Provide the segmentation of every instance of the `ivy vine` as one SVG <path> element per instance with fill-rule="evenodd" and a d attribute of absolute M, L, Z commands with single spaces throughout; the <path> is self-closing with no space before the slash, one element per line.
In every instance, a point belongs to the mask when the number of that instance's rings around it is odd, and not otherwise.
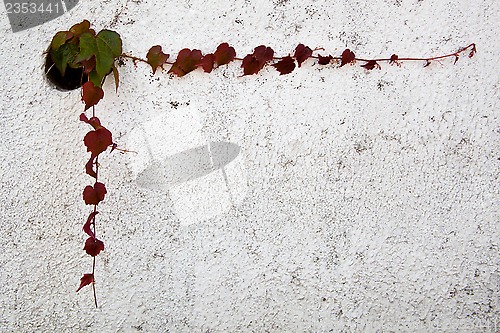
<path fill-rule="evenodd" d="M 68 71 L 76 70 L 79 75 L 77 86 L 81 86 L 81 97 L 84 104 L 84 110 L 79 119 L 93 128 L 82 139 L 90 155 L 85 167 L 85 173 L 93 179 L 93 185 L 86 185 L 82 194 L 85 204 L 91 206 L 90 212 L 82 228 L 87 237 L 84 243 L 84 251 L 92 257 L 92 272 L 83 274 L 77 292 L 87 285 L 92 285 L 95 306 L 98 307 L 95 285 L 95 273 L 96 257 L 104 248 L 104 243 L 97 238 L 96 227 L 99 203 L 103 201 L 107 193 L 106 185 L 99 181 L 99 156 L 109 148 L 110 152 L 119 148 L 113 141 L 111 132 L 104 126 L 96 115 L 95 107 L 104 97 L 102 86 L 106 77 L 112 73 L 114 78 L 116 90 L 119 86 L 119 74 L 116 65 L 128 59 L 136 65 L 143 62 L 151 67 L 153 74 L 159 69 L 164 70 L 168 69 L 167 73 L 181 77 L 195 70 L 200 69 L 207 73 L 235 61 L 241 62 L 242 76 L 257 74 L 267 66 L 271 66 L 282 75 L 289 74 L 303 65 L 306 60 L 313 59 L 320 65 L 334 65 L 338 67 L 360 63 L 365 70 L 381 69 L 381 63 L 400 66 L 404 62 L 414 61 L 423 62 L 424 68 L 433 62 L 450 58 L 455 64 L 464 53 L 470 58 L 476 53 L 476 45 L 472 43 L 452 53 L 430 57 L 401 57 L 396 54 L 387 57 L 368 59 L 357 57 L 350 49 L 346 49 L 338 56 L 327 55 L 322 47 L 313 49 L 303 44 L 298 44 L 293 53 L 285 56 L 276 56 L 272 48 L 262 45 L 258 46 L 250 53 L 241 58 L 237 57 L 235 49 L 227 43 L 221 43 L 213 53 L 204 54 L 199 49 L 181 49 L 174 60 L 170 60 L 170 54 L 164 53 L 160 45 L 151 46 L 144 59 L 123 52 L 120 34 L 110 30 L 102 30 L 96 33 L 87 19 L 64 31 L 59 31 L 54 35 L 47 51 L 48 75 L 55 69 L 59 72 L 55 75 L 64 78 Z M 90 108 L 92 112 L 90 117 L 86 114 Z"/>

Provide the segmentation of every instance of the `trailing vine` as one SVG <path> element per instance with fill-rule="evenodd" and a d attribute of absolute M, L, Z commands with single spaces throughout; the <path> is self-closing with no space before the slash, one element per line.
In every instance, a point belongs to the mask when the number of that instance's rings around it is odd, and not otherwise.
<path fill-rule="evenodd" d="M 199 68 L 207 73 L 235 61 L 241 62 L 242 76 L 257 74 L 267 66 L 271 66 L 282 75 L 289 74 L 303 65 L 306 60 L 313 59 L 320 65 L 336 65 L 340 67 L 361 62 L 361 66 L 367 70 L 381 69 L 381 63 L 400 66 L 404 62 L 416 61 L 422 62 L 425 68 L 435 61 L 452 59 L 455 64 L 463 54 L 467 54 L 470 59 L 476 52 L 476 45 L 472 43 L 452 53 L 430 57 L 400 57 L 396 54 L 383 58 L 368 59 L 357 57 L 350 49 L 346 49 L 338 56 L 327 55 L 322 47 L 313 49 L 303 44 L 298 44 L 293 53 L 285 56 L 276 56 L 272 48 L 262 45 L 258 46 L 250 53 L 241 58 L 237 57 L 235 49 L 227 43 L 221 43 L 214 52 L 204 54 L 199 50 L 186 48 L 179 51 L 175 59 L 170 61 L 170 55 L 163 52 L 161 45 L 152 46 L 147 53 L 145 59 L 122 52 L 122 40 L 118 33 L 108 30 L 101 30 L 98 34 L 90 26 L 90 22 L 86 20 L 74 25 L 67 31 L 60 31 L 55 34 L 47 51 L 47 76 L 65 78 L 69 71 L 76 71 L 81 89 L 81 97 L 84 104 L 84 111 L 80 116 L 80 120 L 94 128 L 85 135 L 83 142 L 91 156 L 85 165 L 85 173 L 93 179 L 93 185 L 87 185 L 83 191 L 83 201 L 91 208 L 82 229 L 88 237 L 84 244 L 84 251 L 92 257 L 92 272 L 83 274 L 77 292 L 87 285 L 92 285 L 95 306 L 98 307 L 95 285 L 96 256 L 104 249 L 104 243 L 97 238 L 96 227 L 99 203 L 104 200 L 107 190 L 105 184 L 99 181 L 99 158 L 108 148 L 112 151 L 118 149 L 112 138 L 112 133 L 104 126 L 96 115 L 95 107 L 104 96 L 102 85 L 109 74 L 113 74 L 116 90 L 119 85 L 119 76 L 116 64 L 130 59 L 134 64 L 145 63 L 151 67 L 153 74 L 159 69 L 164 70 L 168 69 L 167 73 L 181 77 Z M 91 107 L 92 113 L 90 119 L 86 113 Z M 54 73 L 54 66 L 58 72 Z"/>

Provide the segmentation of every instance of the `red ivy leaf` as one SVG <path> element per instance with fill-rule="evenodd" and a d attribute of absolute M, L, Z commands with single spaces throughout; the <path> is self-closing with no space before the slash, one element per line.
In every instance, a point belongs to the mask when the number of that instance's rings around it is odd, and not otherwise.
<path fill-rule="evenodd" d="M 81 113 L 80 118 L 79 116 L 80 121 L 82 121 L 86 123 L 89 123 L 89 119 L 88 118 L 85 114 L 86 113 Z"/>
<path fill-rule="evenodd" d="M 104 250 L 104 243 L 96 238 L 90 237 L 86 240 L 85 244 L 84 249 L 86 253 L 93 257 L 97 256 L 100 252 Z"/>
<path fill-rule="evenodd" d="M 276 68 L 276 70 L 280 72 L 280 75 L 283 75 L 291 73 L 295 68 L 296 67 L 295 62 L 295 61 L 292 57 L 288 56 L 287 56 L 275 64 L 271 65 Z"/>
<path fill-rule="evenodd" d="M 203 68 L 204 72 L 209 73 L 213 70 L 215 58 L 215 55 L 213 54 L 206 54 L 202 59 L 199 65 L 200 66 Z"/>
<path fill-rule="evenodd" d="M 91 117 L 88 121 L 88 124 L 92 126 L 95 130 L 102 128 L 104 128 L 103 127 L 100 122 L 99 118 L 95 117 Z"/>
<path fill-rule="evenodd" d="M 85 187 L 84 191 L 83 192 L 83 198 L 86 204 L 89 205 L 95 205 L 99 204 L 99 202 L 104 200 L 105 195 L 107 191 L 104 184 L 99 182 L 96 182 L 93 187 L 89 185 Z"/>
<path fill-rule="evenodd" d="M 245 56 L 243 59 L 241 67 L 243 68 L 244 74 L 245 75 L 249 75 L 258 73 L 263 66 L 254 56 L 249 54 L 249 55 Z"/>
<path fill-rule="evenodd" d="M 91 226 L 95 217 L 98 213 L 97 211 L 91 213 L 90 214 L 87 220 L 82 229 L 88 235 L 93 238 L 95 238 L 95 235 L 91 228 Z"/>
<path fill-rule="evenodd" d="M 153 74 L 155 74 L 156 69 L 161 66 L 165 63 L 169 57 L 169 54 L 166 54 L 162 52 L 162 48 L 160 45 L 156 45 L 151 47 L 146 55 L 147 61 L 151 66 L 153 71 Z"/>
<path fill-rule="evenodd" d="M 248 75 L 257 74 L 264 66 L 268 61 L 272 60 L 274 55 L 274 51 L 269 47 L 262 45 L 255 48 L 253 53 L 246 56 L 243 59 L 241 67 L 243 67 L 244 75 Z"/>
<path fill-rule="evenodd" d="M 96 64 L 96 60 L 95 56 L 93 56 L 87 60 L 85 60 L 81 61 L 81 65 L 82 64 L 84 69 L 84 73 L 87 75 L 95 68 Z"/>
<path fill-rule="evenodd" d="M 309 47 L 302 44 L 300 44 L 296 47 L 294 57 L 297 61 L 298 63 L 298 67 L 300 68 L 302 63 L 310 57 L 311 57 L 312 53 L 312 51 Z"/>
<path fill-rule="evenodd" d="M 97 179 L 97 175 L 96 171 L 94 171 L 93 167 L 95 158 L 97 157 L 96 155 L 92 155 L 88 162 L 87 162 L 85 166 L 86 172 L 86 173 L 92 177 Z"/>
<path fill-rule="evenodd" d="M 330 63 L 333 58 L 331 55 L 325 56 L 318 55 L 318 64 L 322 65 L 326 65 Z"/>
<path fill-rule="evenodd" d="M 196 68 L 200 63 L 202 58 L 202 54 L 200 50 L 191 50 L 186 48 L 180 51 L 178 55 L 176 60 L 168 72 L 169 73 L 173 73 L 178 76 L 181 77 L 196 69 Z"/>
<path fill-rule="evenodd" d="M 81 282 L 79 288 L 75 291 L 77 292 L 85 286 L 90 285 L 88 284 L 94 283 L 94 278 L 93 274 L 89 274 L 87 273 L 86 275 L 85 273 L 81 279 Z"/>
<path fill-rule="evenodd" d="M 82 121 L 90 125 L 95 129 L 97 129 L 102 128 L 99 118 L 95 117 L 91 117 L 89 120 L 87 117 L 83 112 L 80 116 L 80 121 Z"/>
<path fill-rule="evenodd" d="M 355 60 L 355 54 L 351 51 L 348 49 L 347 49 L 343 51 L 341 58 L 341 63 L 340 67 L 341 67 L 349 63 L 353 63 Z"/>
<path fill-rule="evenodd" d="M 219 66 L 227 64 L 234 60 L 235 56 L 236 58 L 236 53 L 234 47 L 230 47 L 228 43 L 221 43 L 217 48 L 216 52 L 214 53 L 215 59 L 215 63 Z"/>
<path fill-rule="evenodd" d="M 253 54 L 257 60 L 265 64 L 267 62 L 273 59 L 274 53 L 274 51 L 269 47 L 263 46 L 265 45 L 260 45 L 254 49 L 254 53 Z"/>
<path fill-rule="evenodd" d="M 84 139 L 84 143 L 87 148 L 87 151 L 91 152 L 92 154 L 96 156 L 106 150 L 112 143 L 112 136 L 111 132 L 104 127 L 101 127 L 97 129 L 89 132 L 85 135 Z"/>
<path fill-rule="evenodd" d="M 389 62 L 389 64 L 397 64 L 397 60 L 399 59 L 398 55 L 394 54 L 392 55 L 391 56 Z"/>
<path fill-rule="evenodd" d="M 360 66 L 366 68 L 368 70 L 373 70 L 375 68 L 381 69 L 380 65 L 374 60 L 370 60 L 366 62 L 366 64 Z"/>
<path fill-rule="evenodd" d="M 83 87 L 82 101 L 84 101 L 85 105 L 85 110 L 97 104 L 104 96 L 104 92 L 100 87 L 96 87 L 92 81 L 87 81 L 87 82 L 83 84 L 82 89 Z"/>

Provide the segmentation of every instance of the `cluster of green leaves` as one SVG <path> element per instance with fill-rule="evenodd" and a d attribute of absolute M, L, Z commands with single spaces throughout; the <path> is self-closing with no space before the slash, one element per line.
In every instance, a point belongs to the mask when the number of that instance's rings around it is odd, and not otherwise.
<path fill-rule="evenodd" d="M 113 31 L 107 30 L 103 30 L 96 34 L 95 30 L 90 28 L 90 23 L 87 19 L 79 23 L 74 25 L 67 31 L 58 31 L 53 38 L 49 48 L 49 52 L 53 63 L 64 77 L 67 68 L 82 68 L 85 75 L 88 75 L 89 80 L 93 82 L 96 87 L 101 87 L 104 79 L 107 75 L 113 72 L 115 80 L 116 88 L 118 88 L 119 81 L 118 72 L 115 65 L 115 61 L 122 53 L 122 41 L 119 34 Z"/>

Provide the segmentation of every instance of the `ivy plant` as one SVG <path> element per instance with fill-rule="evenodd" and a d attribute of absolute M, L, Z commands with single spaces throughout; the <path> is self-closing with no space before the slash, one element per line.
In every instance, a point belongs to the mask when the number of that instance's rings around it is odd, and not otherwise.
<path fill-rule="evenodd" d="M 257 74 L 269 65 L 283 75 L 291 73 L 310 59 L 320 65 L 340 68 L 358 63 L 366 70 L 382 69 L 381 63 L 400 66 L 405 62 L 413 61 L 422 62 L 425 68 L 433 62 L 448 59 L 456 63 L 463 54 L 473 57 L 476 52 L 476 45 L 472 43 L 451 53 L 430 57 L 401 57 L 396 54 L 385 57 L 369 59 L 358 57 L 349 49 L 345 49 L 338 57 L 327 53 L 321 48 L 311 48 L 301 43 L 289 54 L 284 56 L 276 56 L 273 48 L 263 45 L 257 46 L 253 52 L 242 57 L 238 57 L 235 49 L 227 43 L 221 43 L 214 52 L 204 54 L 201 50 L 184 48 L 178 52 L 176 58 L 171 60 L 170 54 L 164 53 L 161 45 L 155 45 L 151 47 L 144 58 L 122 52 L 122 39 L 116 31 L 107 30 L 95 31 L 87 19 L 72 26 L 69 30 L 57 32 L 53 37 L 47 52 L 48 75 L 57 70 L 56 76 L 65 80 L 70 70 L 79 74 L 77 86 L 81 86 L 84 111 L 80 116 L 80 120 L 92 128 L 82 139 L 90 155 L 85 167 L 85 172 L 94 182 L 83 189 L 82 197 L 86 205 L 91 206 L 82 228 L 86 236 L 83 249 L 92 259 L 92 271 L 82 275 L 77 291 L 88 285 L 92 285 L 95 306 L 98 307 L 95 285 L 95 271 L 96 257 L 105 247 L 103 242 L 96 237 L 96 218 L 99 213 L 98 206 L 105 198 L 107 191 L 105 184 L 99 180 L 99 157 L 106 151 L 121 150 L 113 140 L 111 131 L 104 126 L 96 115 L 95 107 L 104 96 L 102 86 L 105 79 L 109 74 L 113 74 L 116 90 L 119 86 L 119 76 L 116 64 L 130 59 L 134 64 L 141 63 L 150 65 L 153 75 L 159 70 L 167 70 L 167 73 L 181 77 L 198 69 L 208 73 L 234 61 L 239 61 L 244 76 Z M 91 109 L 91 114 L 87 115 L 89 109 Z"/>

